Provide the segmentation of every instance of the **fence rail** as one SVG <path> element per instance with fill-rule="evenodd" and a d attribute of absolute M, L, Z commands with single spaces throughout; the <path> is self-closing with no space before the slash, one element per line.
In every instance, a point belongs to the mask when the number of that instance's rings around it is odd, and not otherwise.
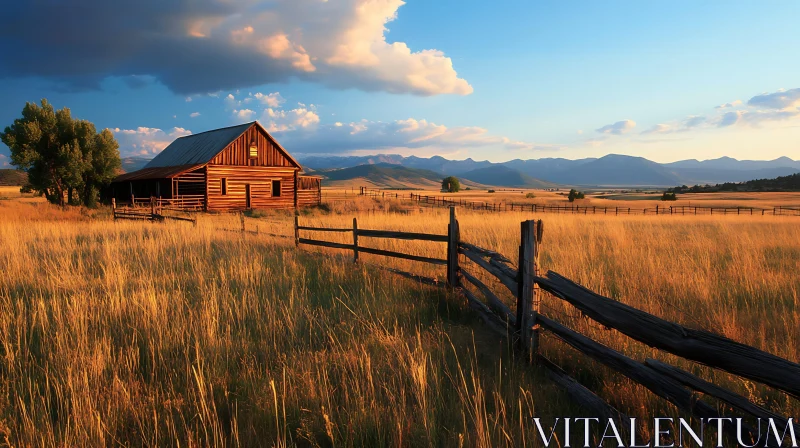
<path fill-rule="evenodd" d="M 167 215 L 163 213 L 166 210 L 176 210 L 174 209 L 160 206 L 160 201 L 153 198 L 147 203 L 150 207 L 136 207 L 137 200 L 132 197 L 132 201 L 129 207 L 117 208 L 116 199 L 112 199 L 112 215 L 114 220 L 144 220 L 156 222 L 168 220 L 191 222 L 196 225 L 198 219 L 178 216 Z M 137 201 L 140 205 L 144 205 L 144 201 Z"/>
<path fill-rule="evenodd" d="M 404 194 L 400 192 L 361 187 L 358 195 L 380 198 L 392 198 L 435 207 L 448 207 L 455 206 L 472 210 L 490 212 L 523 212 L 591 215 L 683 215 L 746 215 L 800 216 L 800 206 L 777 206 L 770 208 L 748 207 L 721 207 L 678 205 L 657 205 L 653 207 L 636 208 L 632 207 L 586 206 L 577 204 L 561 205 L 552 205 L 510 202 L 497 202 L 471 201 L 464 199 L 455 199 L 451 197 L 418 194 L 412 193 Z"/>
<path fill-rule="evenodd" d="M 593 292 L 552 271 L 543 276 L 538 275 L 538 255 L 542 237 L 541 221 L 522 222 L 520 256 L 517 270 L 511 267 L 507 258 L 498 253 L 461 242 L 459 251 L 477 266 L 493 276 L 510 291 L 517 301 L 516 311 L 507 306 L 492 290 L 462 266 L 459 271 L 461 289 L 471 308 L 477 311 L 490 329 L 505 337 L 511 337 L 529 358 L 547 371 L 549 377 L 580 403 L 604 416 L 626 417 L 578 382 L 538 351 L 538 333 L 545 331 L 588 356 L 642 385 L 682 410 L 703 418 L 720 417 L 716 408 L 696 398 L 695 391 L 729 404 L 741 412 L 760 418 L 774 418 L 776 423 L 788 424 L 789 420 L 749 401 L 748 399 L 663 362 L 651 359 L 640 363 L 548 317 L 540 311 L 543 291 L 570 304 L 585 316 L 607 327 L 654 348 L 767 385 L 800 399 L 800 364 L 776 356 L 761 350 L 706 331 L 691 329 L 663 319 Z M 745 425 L 744 429 L 753 442 L 758 440 L 758 432 Z M 795 431 L 800 433 L 800 426 L 794 424 Z"/>
<path fill-rule="evenodd" d="M 359 244 L 359 237 L 387 239 L 431 241 L 432 242 L 449 242 L 449 235 L 444 235 L 381 230 L 359 229 L 357 219 L 353 217 L 353 227 L 348 229 L 342 228 L 330 228 L 307 226 L 300 226 L 299 217 L 295 216 L 294 226 L 296 247 L 302 244 L 307 245 L 352 251 L 354 262 L 358 261 L 360 253 L 363 253 L 415 261 L 437 265 L 449 266 L 451 262 L 447 259 L 420 256 L 387 250 L 368 247 Z M 352 233 L 352 243 L 341 243 L 300 237 L 300 231 L 343 233 Z"/>

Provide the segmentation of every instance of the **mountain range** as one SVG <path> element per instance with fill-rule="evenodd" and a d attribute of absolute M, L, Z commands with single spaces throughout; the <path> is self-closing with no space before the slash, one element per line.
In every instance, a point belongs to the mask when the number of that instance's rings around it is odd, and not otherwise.
<path fill-rule="evenodd" d="M 729 157 L 700 161 L 695 159 L 666 163 L 657 163 L 641 157 L 611 154 L 600 158 L 588 158 L 573 160 L 561 158 L 519 159 L 498 163 L 470 160 L 452 160 L 437 156 L 426 158 L 386 154 L 370 156 L 318 156 L 298 157 L 308 172 L 313 172 L 326 178 L 326 184 L 341 185 L 362 182 L 373 186 L 387 188 L 418 188 L 422 186 L 435 187 L 444 176 L 453 175 L 459 177 L 466 186 L 490 186 L 528 188 L 551 188 L 558 185 L 623 187 L 645 186 L 660 187 L 714 184 L 772 178 L 800 173 L 800 161 L 785 157 L 769 161 L 739 160 Z M 149 159 L 131 157 L 122 159 L 123 172 L 139 170 Z"/>
<path fill-rule="evenodd" d="M 739 160 L 728 157 L 701 161 L 694 159 L 662 164 L 640 157 L 612 154 L 599 158 L 588 158 L 573 160 L 561 158 L 548 158 L 525 160 L 517 159 L 500 163 L 472 160 L 451 160 L 438 156 L 423 158 L 414 156 L 406 157 L 400 155 L 300 157 L 301 164 L 315 170 L 331 170 L 366 165 L 392 165 L 432 171 L 440 176 L 453 175 L 486 185 L 537 188 L 546 188 L 545 185 L 612 186 L 616 187 L 649 186 L 655 187 L 736 182 L 790 175 L 800 172 L 800 161 L 784 157 L 769 161 Z"/>

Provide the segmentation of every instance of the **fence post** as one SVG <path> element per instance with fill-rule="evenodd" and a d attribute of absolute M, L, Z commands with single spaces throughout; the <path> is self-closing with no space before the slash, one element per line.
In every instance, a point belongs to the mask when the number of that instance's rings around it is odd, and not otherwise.
<path fill-rule="evenodd" d="M 132 208 L 135 207 L 135 199 L 134 194 L 131 194 L 131 206 Z"/>
<path fill-rule="evenodd" d="M 527 220 L 521 223 L 521 243 L 519 249 L 519 255 L 517 319 L 520 349 L 527 355 L 530 362 L 534 360 L 538 349 L 539 329 L 536 321 L 539 308 L 538 288 L 534 281 L 534 277 L 538 275 L 538 247 L 541 240 L 543 229 L 542 221 Z"/>
<path fill-rule="evenodd" d="M 353 243 L 354 263 L 358 262 L 359 253 L 358 248 L 358 230 L 357 219 L 355 216 L 353 219 Z"/>
<path fill-rule="evenodd" d="M 450 288 L 454 288 L 458 286 L 458 254 L 459 232 L 458 223 L 456 219 L 456 211 L 454 206 L 450 206 L 450 218 L 448 228 L 447 261 L 447 284 Z"/>
<path fill-rule="evenodd" d="M 150 197 L 151 213 L 151 219 L 155 220 L 156 210 L 156 208 L 155 197 L 153 196 Z"/>
<path fill-rule="evenodd" d="M 295 245 L 297 247 L 299 247 L 299 218 L 298 214 L 295 214 L 294 219 L 294 225 Z"/>
<path fill-rule="evenodd" d="M 111 204 L 112 202 L 112 210 L 113 220 L 116 220 L 116 202 L 115 198 L 112 198 Z"/>

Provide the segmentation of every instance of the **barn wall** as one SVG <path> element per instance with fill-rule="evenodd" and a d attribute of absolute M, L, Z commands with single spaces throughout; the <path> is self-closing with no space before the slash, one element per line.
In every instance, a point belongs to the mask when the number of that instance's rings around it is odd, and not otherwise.
<path fill-rule="evenodd" d="M 209 165 L 229 165 L 250 166 L 250 160 L 249 149 L 252 141 L 256 141 L 258 148 L 258 156 L 255 160 L 255 165 L 265 167 L 294 167 L 293 164 L 271 140 L 267 135 L 260 131 L 258 127 L 254 125 L 210 161 Z"/>
<path fill-rule="evenodd" d="M 205 196 L 205 172 L 203 168 L 185 173 L 175 177 L 172 180 L 172 189 L 176 197 L 177 198 L 187 196 Z"/>
<path fill-rule="evenodd" d="M 249 184 L 251 189 L 251 208 L 294 208 L 294 168 L 260 167 L 208 165 L 208 211 L 225 211 L 242 210 L 246 208 L 246 185 Z M 281 180 L 281 197 L 272 197 L 272 180 Z M 227 179 L 227 195 L 221 195 L 221 178 Z"/>
<path fill-rule="evenodd" d="M 298 206 L 302 207 L 305 206 L 313 206 L 321 204 L 321 186 L 319 178 L 299 176 L 298 181 Z"/>

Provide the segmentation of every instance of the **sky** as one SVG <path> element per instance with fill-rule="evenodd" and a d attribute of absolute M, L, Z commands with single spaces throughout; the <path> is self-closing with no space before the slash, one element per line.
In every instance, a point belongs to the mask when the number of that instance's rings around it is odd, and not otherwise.
<path fill-rule="evenodd" d="M 434 0 L 144 0 L 120 3 L 101 0 L 43 0 L 8 4 L 0 20 L 0 130 L 13 123 L 26 103 L 46 99 L 57 108 L 69 107 L 73 115 L 114 131 L 122 156 L 153 157 L 177 137 L 254 120 L 260 121 L 293 155 L 363 155 L 384 153 L 496 161 L 558 157 L 572 159 L 617 154 L 640 156 L 659 162 L 726 157 L 767 161 L 783 156 L 800 160 L 800 35 L 797 31 L 800 2 L 719 0 L 634 1 Z M 0 144 L 0 168 L 10 165 L 8 148 Z"/>

